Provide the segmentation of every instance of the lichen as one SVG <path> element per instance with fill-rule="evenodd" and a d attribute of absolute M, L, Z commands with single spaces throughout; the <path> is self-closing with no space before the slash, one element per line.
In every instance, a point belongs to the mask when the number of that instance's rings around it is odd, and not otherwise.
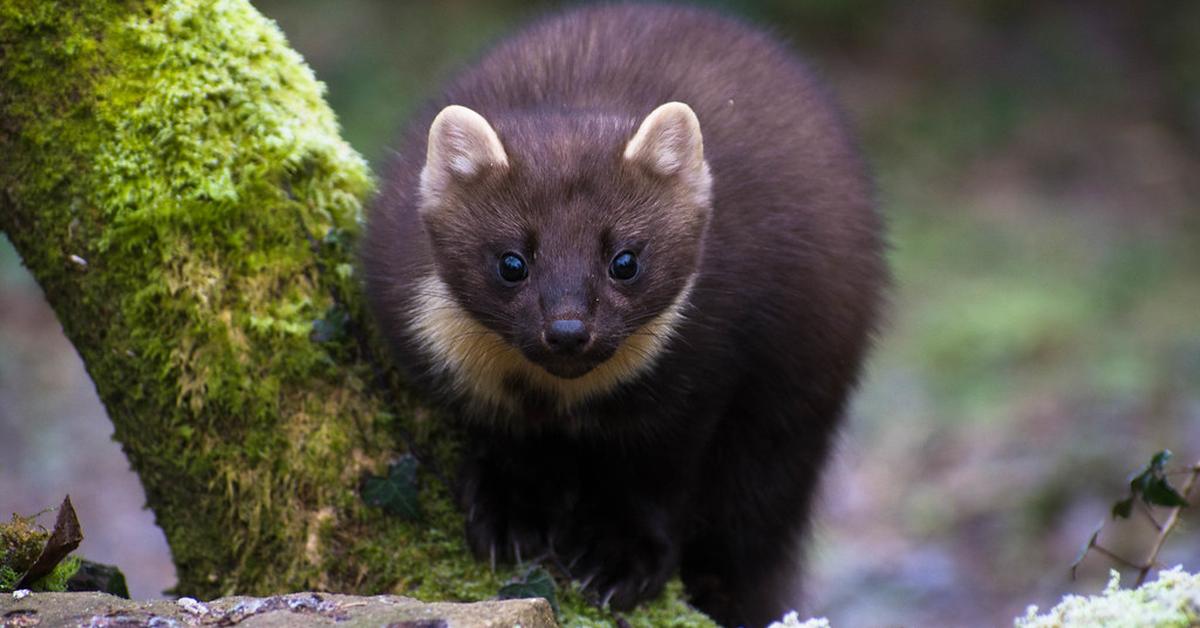
<path fill-rule="evenodd" d="M 1017 618 L 1013 624 L 1018 628 L 1051 628 L 1075 626 L 1110 626 L 1160 628 L 1178 627 L 1183 628 L 1200 625 L 1200 576 L 1187 573 L 1179 566 L 1172 569 L 1159 572 L 1157 580 L 1135 589 L 1120 589 L 1120 573 L 1113 569 L 1108 585 L 1101 595 L 1087 596 L 1068 595 L 1056 606 L 1040 616 L 1037 606 L 1030 606 L 1025 616 Z"/>
<path fill-rule="evenodd" d="M 320 84 L 273 24 L 243 0 L 0 0 L 0 223 L 43 289 L 87 367 L 172 551 L 179 578 L 177 592 L 201 598 L 318 589 L 365 593 L 394 592 L 431 600 L 476 600 L 492 597 L 514 571 L 491 569 L 468 557 L 460 520 L 443 482 L 458 447 L 453 430 L 411 399 L 388 367 L 366 320 L 352 262 L 362 206 L 373 184 L 363 159 L 342 141 Z M 412 443 L 423 453 L 421 522 L 405 522 L 364 506 L 357 490 L 364 473 L 380 473 Z M 607 621 L 608 615 L 569 592 L 562 599 L 564 619 Z M 344 312 L 350 334 L 312 334 L 313 323 L 332 312 Z M 670 598 L 648 606 L 644 617 L 686 614 L 676 585 Z"/>
<path fill-rule="evenodd" d="M 799 618 L 799 613 L 796 611 L 791 611 L 783 616 L 781 619 L 769 625 L 768 628 L 831 628 L 830 622 L 825 618 L 812 618 L 802 621 Z"/>

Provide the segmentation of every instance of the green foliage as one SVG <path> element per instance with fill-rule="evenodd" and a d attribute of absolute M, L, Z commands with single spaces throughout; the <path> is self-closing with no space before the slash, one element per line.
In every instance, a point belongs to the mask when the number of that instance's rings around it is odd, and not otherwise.
<path fill-rule="evenodd" d="M 413 455 L 407 455 L 390 465 L 386 477 L 370 475 L 365 478 L 362 490 L 363 500 L 370 506 L 382 508 L 387 514 L 411 520 L 421 519 L 420 503 L 418 497 L 419 488 L 417 478 L 418 461 Z"/>
<path fill-rule="evenodd" d="M 712 620 L 690 608 L 687 604 L 682 582 L 677 578 L 669 582 L 663 595 L 638 607 L 635 612 L 623 615 L 615 615 L 606 609 L 599 608 L 586 601 L 576 588 L 562 589 L 559 602 L 562 609 L 559 619 L 563 626 L 573 628 L 609 628 L 617 623 L 617 617 L 636 628 L 657 628 L 661 626 L 669 626 L 673 628 L 715 628 L 716 624 Z"/>
<path fill-rule="evenodd" d="M 80 570 L 81 560 L 74 556 L 70 556 L 57 564 L 51 572 L 34 582 L 29 588 L 34 591 L 55 591 L 59 592 L 66 591 L 68 581 Z"/>
<path fill-rule="evenodd" d="M 0 525 L 0 593 L 9 592 L 13 590 L 38 559 L 51 536 L 50 532 L 37 524 L 34 517 L 23 517 L 13 513 L 11 521 Z M 71 556 L 59 562 L 52 571 L 29 585 L 28 588 L 35 591 L 65 591 L 67 581 L 79 570 L 81 563 L 78 558 Z"/>
<path fill-rule="evenodd" d="M 23 517 L 14 513 L 8 523 L 0 524 L 0 592 L 12 591 L 26 571 L 34 564 L 42 550 L 46 540 L 49 536 L 49 532 L 37 525 L 33 517 Z"/>
<path fill-rule="evenodd" d="M 1187 501 L 1170 483 L 1166 475 L 1165 465 L 1173 455 L 1169 450 L 1163 450 L 1153 455 L 1151 461 L 1130 479 L 1130 496 L 1113 504 L 1111 511 L 1113 518 L 1128 518 L 1132 511 L 1134 500 L 1140 498 L 1148 506 L 1182 507 L 1188 505 Z"/>
<path fill-rule="evenodd" d="M 499 599 L 545 598 L 551 605 L 556 616 L 560 613 L 556 592 L 557 587 L 552 575 L 543 568 L 538 567 L 531 570 L 522 577 L 500 588 L 498 592 Z"/>
<path fill-rule="evenodd" d="M 1175 627 L 1184 628 L 1200 624 L 1200 575 L 1193 575 L 1176 568 L 1159 572 L 1158 579 L 1137 589 L 1120 589 L 1120 574 L 1113 569 L 1107 588 L 1101 595 L 1088 597 L 1068 595 L 1056 606 L 1040 616 L 1036 606 L 1030 606 L 1025 616 L 1015 619 L 1016 628 L 1053 628 L 1075 626 L 1119 626 L 1131 628 L 1164 628 Z"/>
<path fill-rule="evenodd" d="M 10 592 L 15 589 L 17 582 L 20 580 L 21 574 L 7 564 L 0 564 L 0 593 Z"/>
<path fill-rule="evenodd" d="M 351 323 L 350 314 L 341 306 L 335 303 L 324 313 L 322 317 L 313 321 L 311 331 L 311 338 L 314 342 L 323 343 L 345 341 L 348 333 L 348 328 Z"/>

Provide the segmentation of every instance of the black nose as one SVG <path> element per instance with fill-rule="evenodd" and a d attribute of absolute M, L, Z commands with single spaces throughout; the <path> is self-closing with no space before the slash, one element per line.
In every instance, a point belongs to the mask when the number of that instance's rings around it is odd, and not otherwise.
<path fill-rule="evenodd" d="M 547 345 L 553 352 L 569 354 L 580 352 L 590 339 L 590 334 L 583 321 L 575 319 L 553 320 L 545 330 L 544 338 Z"/>

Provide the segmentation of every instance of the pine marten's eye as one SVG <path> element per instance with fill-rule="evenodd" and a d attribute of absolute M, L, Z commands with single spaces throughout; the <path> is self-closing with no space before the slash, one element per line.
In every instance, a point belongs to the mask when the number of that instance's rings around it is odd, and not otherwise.
<path fill-rule="evenodd" d="M 632 279 L 637 275 L 639 268 L 636 256 L 630 251 L 622 251 L 615 256 L 610 264 L 609 273 L 611 277 L 618 280 L 627 281 Z"/>
<path fill-rule="evenodd" d="M 528 270 L 526 262 L 519 254 L 512 252 L 507 252 L 500 257 L 498 268 L 498 273 L 503 280 L 510 283 L 517 283 L 525 279 L 528 275 Z"/>

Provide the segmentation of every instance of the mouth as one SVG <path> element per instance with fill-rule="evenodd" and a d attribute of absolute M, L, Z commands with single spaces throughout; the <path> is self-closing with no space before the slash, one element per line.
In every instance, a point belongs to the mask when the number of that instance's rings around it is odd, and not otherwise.
<path fill-rule="evenodd" d="M 577 379 L 586 375 L 594 370 L 612 355 L 613 351 L 601 351 L 595 350 L 577 355 L 564 355 L 548 354 L 526 355 L 527 359 L 554 377 L 566 380 Z"/>
<path fill-rule="evenodd" d="M 554 356 L 545 356 L 532 362 L 553 376 L 567 380 L 580 378 L 595 369 L 603 361 L 579 356 L 564 357 Z"/>

